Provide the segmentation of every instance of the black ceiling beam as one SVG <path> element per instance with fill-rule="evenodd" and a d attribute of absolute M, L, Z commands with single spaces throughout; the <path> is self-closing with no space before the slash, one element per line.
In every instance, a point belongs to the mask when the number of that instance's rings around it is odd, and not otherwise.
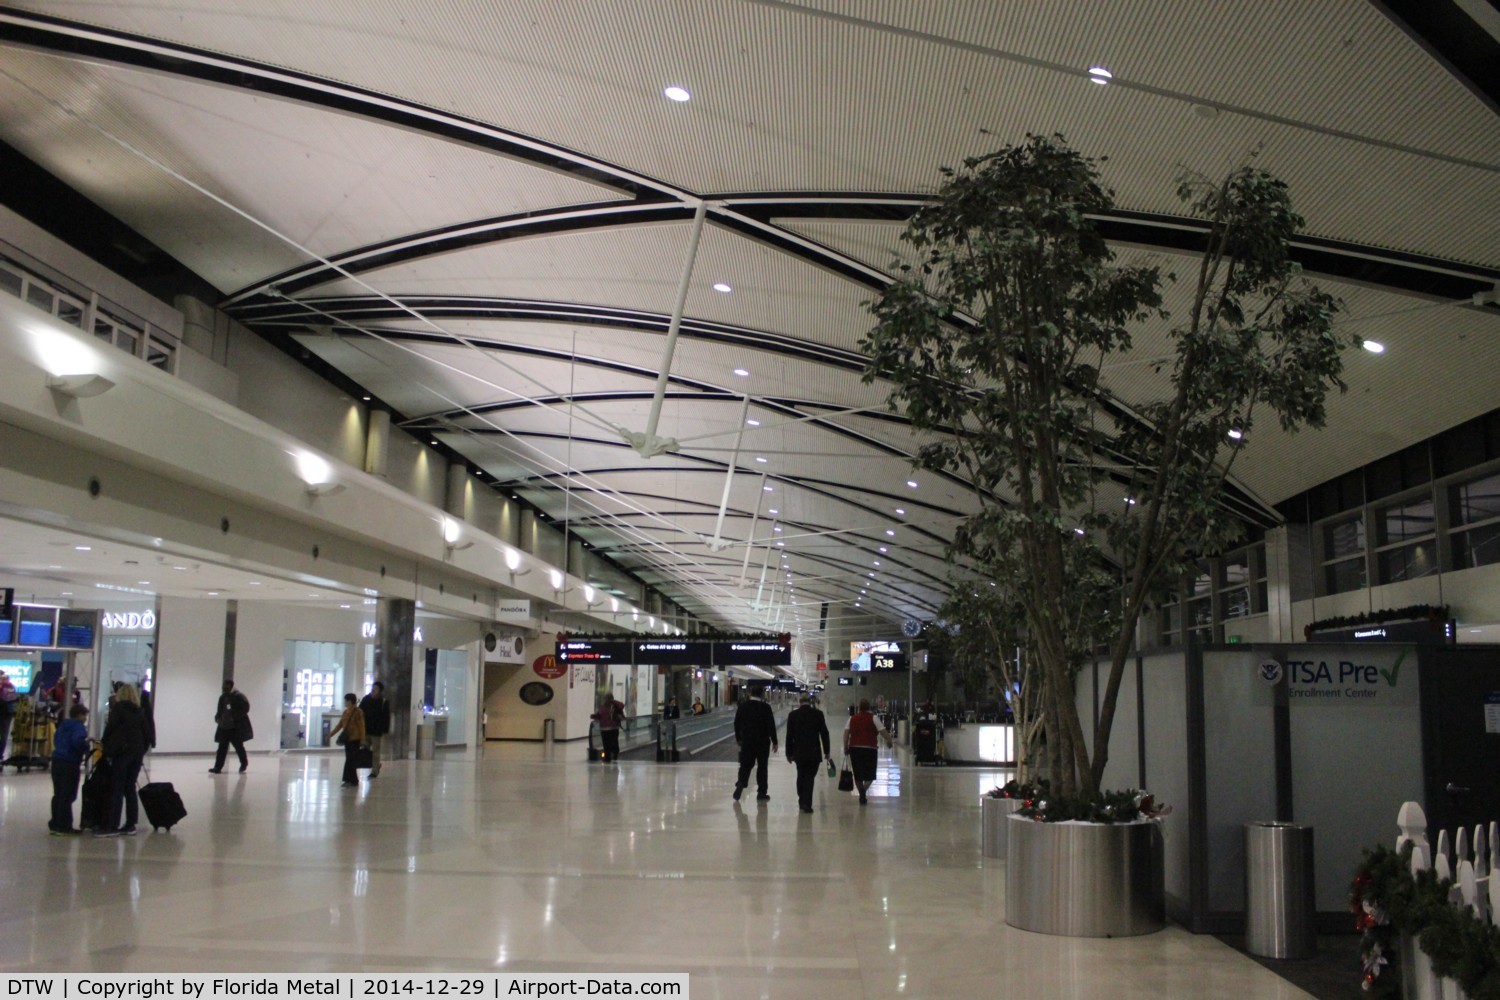
<path fill-rule="evenodd" d="M 1410 36 L 1493 112 L 1500 114 L 1500 41 L 1451 0 L 1371 0 L 1373 6 Z M 1474 0 L 1479 3 L 1489 2 L 1494 6 L 1492 0 Z"/>

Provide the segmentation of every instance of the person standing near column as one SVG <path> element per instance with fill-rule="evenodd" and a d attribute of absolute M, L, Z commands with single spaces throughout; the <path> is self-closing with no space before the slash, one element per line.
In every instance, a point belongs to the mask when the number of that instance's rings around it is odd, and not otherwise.
<path fill-rule="evenodd" d="M 747 785 L 752 767 L 756 770 L 758 801 L 768 801 L 768 754 L 780 746 L 777 737 L 775 715 L 769 704 L 762 700 L 763 692 L 761 688 L 751 688 L 749 696 L 740 701 L 734 721 L 734 735 L 740 750 L 738 775 L 733 794 L 734 801 L 738 801 Z"/>
<path fill-rule="evenodd" d="M 210 773 L 222 773 L 229 747 L 233 745 L 238 757 L 242 774 L 248 768 L 248 758 L 243 744 L 254 737 L 250 717 L 250 704 L 247 697 L 235 688 L 233 680 L 226 679 L 223 683 L 223 689 L 214 718 L 217 724 L 216 739 L 218 746 L 214 766 L 210 769 Z"/>
<path fill-rule="evenodd" d="M 787 758 L 797 767 L 797 791 L 800 811 L 804 813 L 813 813 L 812 795 L 818 770 L 825 759 L 831 762 L 831 741 L 824 714 L 812 704 L 810 696 L 803 695 L 799 700 L 799 707 L 788 714 L 786 728 Z"/>
<path fill-rule="evenodd" d="M 384 684 L 379 681 L 374 681 L 368 694 L 360 701 L 359 708 L 364 717 L 365 727 L 365 743 L 371 750 L 373 762 L 368 777 L 372 779 L 379 777 L 381 766 L 383 737 L 390 732 L 390 710 L 388 701 L 384 698 Z"/>

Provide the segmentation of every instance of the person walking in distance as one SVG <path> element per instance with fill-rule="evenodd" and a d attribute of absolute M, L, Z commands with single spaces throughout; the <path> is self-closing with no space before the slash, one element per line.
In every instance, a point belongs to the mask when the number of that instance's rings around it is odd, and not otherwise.
<path fill-rule="evenodd" d="M 849 759 L 861 805 L 867 803 L 866 788 L 875 781 L 879 742 L 883 739 L 889 745 L 893 744 L 890 735 L 882 728 L 878 719 L 871 713 L 869 699 L 861 699 L 858 704 L 858 711 L 850 717 L 844 733 L 844 748 Z"/>
<path fill-rule="evenodd" d="M 800 812 L 813 813 L 812 796 L 816 776 L 824 760 L 831 762 L 831 741 L 824 714 L 812 704 L 812 699 L 804 694 L 799 700 L 799 707 L 789 714 L 786 721 L 787 759 L 796 765 L 797 773 L 796 785 Z"/>
<path fill-rule="evenodd" d="M 763 693 L 760 688 L 752 688 L 749 697 L 740 702 L 734 721 L 734 735 L 739 748 L 739 771 L 733 794 L 734 800 L 738 801 L 747 785 L 752 767 L 756 770 L 758 801 L 768 801 L 768 761 L 770 752 L 779 748 L 774 711 L 762 698 Z"/>
<path fill-rule="evenodd" d="M 371 780 L 380 776 L 383 738 L 390 732 L 390 706 L 384 695 L 384 684 L 379 681 L 374 681 L 368 694 L 360 701 L 359 708 L 364 717 L 365 727 L 365 743 L 370 748 L 373 762 L 368 776 Z"/>
<path fill-rule="evenodd" d="M 603 758 L 605 763 L 613 763 L 619 759 L 619 730 L 624 716 L 625 706 L 611 695 L 607 694 L 596 715 L 596 719 L 603 744 Z"/>
<path fill-rule="evenodd" d="M 233 745 L 238 757 L 242 774 L 248 768 L 248 758 L 243 744 L 254 737 L 250 718 L 250 704 L 247 697 L 235 688 L 233 680 L 227 679 L 223 681 L 223 688 L 214 719 L 217 725 L 215 738 L 218 745 L 214 766 L 210 769 L 210 773 L 222 773 L 229 747 Z"/>
<path fill-rule="evenodd" d="M 354 787 L 358 784 L 357 780 L 356 753 L 364 743 L 366 736 L 366 726 L 364 716 L 358 705 L 359 698 L 352 692 L 348 692 L 344 697 L 345 706 L 339 721 L 330 732 L 330 738 L 336 738 L 336 743 L 343 746 L 345 750 L 345 759 L 341 784 L 345 787 Z"/>

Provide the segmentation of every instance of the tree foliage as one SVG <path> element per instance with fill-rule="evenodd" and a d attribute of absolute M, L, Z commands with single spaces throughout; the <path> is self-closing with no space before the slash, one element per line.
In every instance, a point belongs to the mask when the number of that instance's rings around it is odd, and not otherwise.
<path fill-rule="evenodd" d="M 1239 525 L 1218 501 L 1235 458 L 1258 410 L 1269 409 L 1286 431 L 1323 424 L 1326 392 L 1342 385 L 1340 352 L 1348 343 L 1331 328 L 1339 302 L 1304 279 L 1289 255 L 1289 242 L 1301 224 L 1279 179 L 1249 166 L 1235 170 L 1221 183 L 1185 177 L 1177 193 L 1209 228 L 1188 313 L 1173 324 L 1163 310 L 1160 269 L 1120 265 L 1093 221 L 1114 207 L 1095 165 L 1056 137 L 1033 137 L 947 169 L 934 201 L 914 214 L 902 237 L 917 257 L 870 307 L 877 323 L 861 343 L 869 358 L 864 380 L 889 384 L 889 403 L 930 439 L 915 454 L 918 467 L 960 475 L 972 484 L 979 507 L 957 530 L 949 553 L 1006 588 L 1021 609 L 1027 645 L 1035 652 L 1053 785 L 1062 792 L 1097 797 L 1124 663 L 1133 646 L 1137 619 L 1148 601 L 1200 554 L 1229 544 Z M 1165 389 L 1156 399 L 1113 398 L 1100 377 L 1108 361 L 1132 349 L 1132 333 L 1145 330 L 1167 334 L 1169 354 L 1155 360 Z M 1107 648 L 1111 667 L 1090 757 L 1075 704 L 1072 678 L 1085 657 Z"/>

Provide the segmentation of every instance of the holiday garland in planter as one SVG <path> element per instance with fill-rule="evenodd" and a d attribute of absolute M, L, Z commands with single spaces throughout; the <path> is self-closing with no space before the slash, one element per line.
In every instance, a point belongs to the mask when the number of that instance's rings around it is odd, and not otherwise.
<path fill-rule="evenodd" d="M 1409 843 L 1398 852 L 1382 845 L 1366 852 L 1353 880 L 1350 909 L 1356 914 L 1356 928 L 1364 933 L 1361 948 L 1363 989 L 1380 998 L 1401 997 L 1398 937 L 1403 934 L 1415 937 L 1438 975 L 1456 980 L 1471 1000 L 1500 1000 L 1500 929 L 1475 916 L 1468 907 L 1451 904 L 1452 880 L 1440 880 L 1433 871 L 1410 872 L 1413 848 Z"/>

